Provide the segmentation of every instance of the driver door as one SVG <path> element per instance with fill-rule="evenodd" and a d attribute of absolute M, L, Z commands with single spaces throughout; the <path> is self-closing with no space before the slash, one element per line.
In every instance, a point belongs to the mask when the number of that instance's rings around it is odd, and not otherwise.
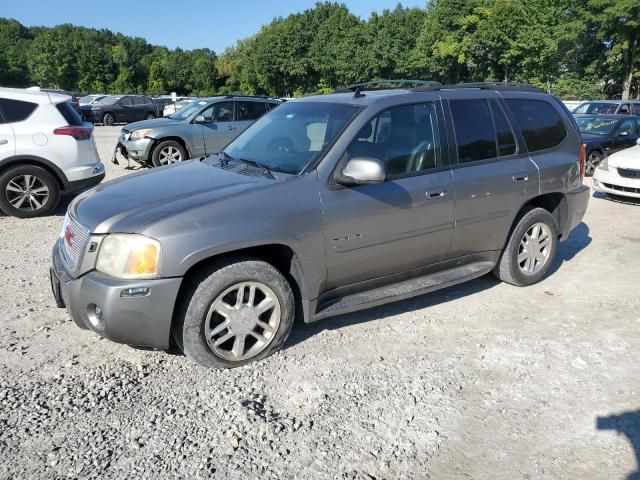
<path fill-rule="evenodd" d="M 235 121 L 234 110 L 234 101 L 225 101 L 212 104 L 200 113 L 204 118 L 204 122 L 200 124 L 202 128 L 205 150 L 205 154 L 210 155 L 220 151 L 232 140 L 236 137 L 238 128 Z"/>

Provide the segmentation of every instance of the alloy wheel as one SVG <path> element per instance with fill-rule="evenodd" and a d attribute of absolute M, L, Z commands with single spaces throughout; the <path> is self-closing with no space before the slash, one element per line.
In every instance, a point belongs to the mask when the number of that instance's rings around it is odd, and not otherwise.
<path fill-rule="evenodd" d="M 50 193 L 49 189 L 43 181 L 35 175 L 18 175 L 9 181 L 5 189 L 5 193 L 7 200 L 14 208 L 24 211 L 36 211 L 42 208 L 48 202 Z"/>
<path fill-rule="evenodd" d="M 523 236 L 519 246 L 517 261 L 520 269 L 524 274 L 531 275 L 535 274 L 541 270 L 548 262 L 553 241 L 550 228 L 544 223 L 539 222 L 532 225 Z"/>
<path fill-rule="evenodd" d="M 243 282 L 230 287 L 220 294 L 213 302 L 206 316 L 204 333 L 207 344 L 213 353 L 222 358 L 231 361 L 241 361 L 249 359 L 259 354 L 272 342 L 278 330 L 281 319 L 281 308 L 279 299 L 271 288 L 259 282 Z"/>
<path fill-rule="evenodd" d="M 166 165 L 176 163 L 182 161 L 182 155 L 180 151 L 176 148 L 172 146 L 167 146 L 162 149 L 159 153 L 159 160 L 162 165 Z"/>

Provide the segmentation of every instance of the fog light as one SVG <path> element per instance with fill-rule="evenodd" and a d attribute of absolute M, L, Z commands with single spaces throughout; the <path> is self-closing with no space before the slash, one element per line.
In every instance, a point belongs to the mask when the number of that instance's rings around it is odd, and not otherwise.
<path fill-rule="evenodd" d="M 105 327 L 104 316 L 103 312 L 99 306 L 91 304 L 87 308 L 87 315 L 90 322 L 95 329 L 99 331 L 104 331 Z"/>
<path fill-rule="evenodd" d="M 142 297 L 150 295 L 150 287 L 135 287 L 133 288 L 129 288 L 121 290 L 120 297 L 126 298 L 135 297 Z"/>

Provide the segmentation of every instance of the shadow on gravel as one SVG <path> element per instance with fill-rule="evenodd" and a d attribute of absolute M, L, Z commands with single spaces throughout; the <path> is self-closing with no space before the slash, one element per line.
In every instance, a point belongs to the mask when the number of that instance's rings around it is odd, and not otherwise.
<path fill-rule="evenodd" d="M 640 480 L 640 411 L 631 411 L 616 415 L 612 415 L 605 417 L 597 417 L 596 426 L 598 430 L 612 430 L 619 434 L 624 434 L 627 438 L 633 448 L 636 459 L 636 465 L 637 471 L 631 473 L 627 476 L 627 480 Z"/>
<path fill-rule="evenodd" d="M 548 275 L 553 275 L 559 270 L 564 262 L 572 260 L 577 254 L 588 246 L 592 241 L 589 228 L 583 221 L 570 233 L 569 237 L 558 245 L 558 251 L 549 271 Z"/>
<path fill-rule="evenodd" d="M 426 308 L 448 302 L 490 289 L 500 283 L 496 278 L 489 274 L 477 279 L 430 293 L 361 311 L 325 319 L 309 324 L 299 323 L 295 325 L 284 348 L 290 348 L 325 330 L 339 329 L 346 326 L 367 322 Z"/>

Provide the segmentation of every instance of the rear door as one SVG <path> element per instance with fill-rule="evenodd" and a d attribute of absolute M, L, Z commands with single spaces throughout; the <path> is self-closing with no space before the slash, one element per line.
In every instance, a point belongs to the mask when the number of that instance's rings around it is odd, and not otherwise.
<path fill-rule="evenodd" d="M 132 97 L 126 96 L 118 100 L 116 108 L 114 110 L 114 114 L 116 122 L 122 122 L 127 123 L 133 121 L 134 116 L 132 114 L 133 106 L 133 102 Z"/>
<path fill-rule="evenodd" d="M 447 103 L 448 120 L 452 149 L 451 156 L 458 161 L 452 166 L 456 193 L 455 224 L 452 243 L 447 258 L 453 258 L 480 252 L 501 250 L 515 215 L 528 198 L 538 193 L 539 178 L 536 166 L 529 157 L 522 141 L 518 136 L 498 95 L 492 92 L 482 93 L 459 92 L 448 94 L 452 97 Z"/>
<path fill-rule="evenodd" d="M 237 120 L 235 124 L 237 128 L 236 136 L 238 135 L 256 120 L 266 113 L 266 103 L 259 101 L 237 101 L 236 106 L 237 110 L 236 115 Z"/>
<path fill-rule="evenodd" d="M 3 109 L 6 105 L 6 100 L 0 98 L 0 161 L 6 158 L 13 156 L 15 153 L 15 138 L 13 130 L 10 124 L 6 120 L 6 118 L 3 114 Z"/>
<path fill-rule="evenodd" d="M 202 124 L 205 152 L 208 155 L 218 152 L 224 148 L 236 135 L 237 128 L 235 124 L 234 109 L 235 108 L 234 101 L 223 101 L 214 103 L 205 109 L 201 114 L 204 118 L 204 123 Z"/>

